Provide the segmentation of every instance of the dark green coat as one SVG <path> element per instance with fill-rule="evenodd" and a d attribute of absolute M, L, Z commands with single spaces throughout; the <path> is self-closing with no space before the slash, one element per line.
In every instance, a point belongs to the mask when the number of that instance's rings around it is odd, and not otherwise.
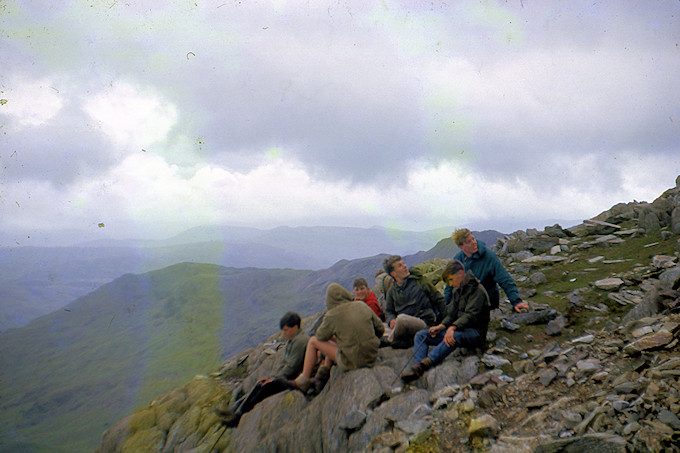
<path fill-rule="evenodd" d="M 462 330 L 470 328 L 476 329 L 480 334 L 481 338 L 485 340 L 490 318 L 490 307 L 488 295 L 484 288 L 471 272 L 467 270 L 466 277 L 467 281 L 462 286 L 459 290 L 447 291 L 451 296 L 446 302 L 446 315 L 442 322 L 446 327 L 455 326 L 457 330 Z M 453 289 L 449 286 L 449 290 Z"/>

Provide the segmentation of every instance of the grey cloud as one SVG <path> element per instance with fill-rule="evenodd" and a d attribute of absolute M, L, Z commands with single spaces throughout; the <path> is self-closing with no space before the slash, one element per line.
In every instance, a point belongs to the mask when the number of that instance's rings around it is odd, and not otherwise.
<path fill-rule="evenodd" d="M 55 185 L 68 184 L 77 178 L 97 175 L 105 171 L 122 157 L 111 148 L 111 144 L 106 137 L 91 124 L 91 120 L 73 103 L 67 102 L 60 112 L 53 118 L 38 126 L 18 126 L 9 121 L 5 123 L 6 129 L 11 131 L 4 136 L 4 148 L 11 151 L 11 159 L 5 155 L 5 171 L 8 178 L 18 181 L 24 179 L 46 180 Z"/>

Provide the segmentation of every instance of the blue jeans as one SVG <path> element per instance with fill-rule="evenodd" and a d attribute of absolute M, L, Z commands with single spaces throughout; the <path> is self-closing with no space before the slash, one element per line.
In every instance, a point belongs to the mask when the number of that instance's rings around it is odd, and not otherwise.
<path fill-rule="evenodd" d="M 462 330 L 454 330 L 454 336 L 455 344 L 450 347 L 444 342 L 444 338 L 447 328 L 440 332 L 434 337 L 430 336 L 426 328 L 417 332 L 414 339 L 415 345 L 414 359 L 414 364 L 418 363 L 428 357 L 432 360 L 434 365 L 438 365 L 457 347 L 474 347 L 478 345 L 480 341 L 480 333 L 476 330 L 471 328 Z M 435 346 L 430 352 L 429 346 Z"/>

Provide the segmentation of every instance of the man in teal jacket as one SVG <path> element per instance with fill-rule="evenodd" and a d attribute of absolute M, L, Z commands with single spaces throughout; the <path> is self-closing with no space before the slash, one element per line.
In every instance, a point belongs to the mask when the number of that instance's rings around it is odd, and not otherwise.
<path fill-rule="evenodd" d="M 452 238 L 460 250 L 453 258 L 462 262 L 466 270 L 471 271 L 476 278 L 482 283 L 489 297 L 491 310 L 499 307 L 499 295 L 498 284 L 502 288 L 516 311 L 528 310 L 528 305 L 521 300 L 515 283 L 496 255 L 481 242 L 476 240 L 472 232 L 468 229 L 458 229 L 453 234 Z M 452 290 L 448 286 L 445 290 L 445 297 L 451 296 L 446 294 Z"/>

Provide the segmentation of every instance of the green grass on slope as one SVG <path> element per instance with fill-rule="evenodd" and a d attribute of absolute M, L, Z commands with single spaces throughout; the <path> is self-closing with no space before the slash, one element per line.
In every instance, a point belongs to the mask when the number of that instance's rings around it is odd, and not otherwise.
<path fill-rule="evenodd" d="M 243 336 L 253 320 L 252 305 L 262 304 L 258 309 L 276 321 L 257 326 L 269 334 L 276 331 L 282 306 L 250 300 L 251 291 L 247 287 L 237 290 L 232 287 L 249 272 L 212 265 L 186 263 L 141 275 L 126 275 L 69 305 L 64 309 L 36 320 L 24 328 L 11 330 L 0 335 L 0 451 L 41 450 L 37 445 L 46 445 L 48 451 L 87 451 L 95 448 L 106 428 L 138 407 L 144 406 L 157 395 L 187 382 L 197 374 L 215 370 L 222 363 L 225 332 L 238 328 L 235 337 Z M 260 283 L 254 291 L 277 294 L 270 286 L 283 280 L 288 284 L 308 271 L 270 271 L 249 284 Z M 296 300 L 283 298 L 278 290 L 279 297 L 272 299 L 285 306 Z M 250 338 L 259 342 L 264 338 Z"/>
<path fill-rule="evenodd" d="M 545 265 L 533 270 L 528 275 L 539 270 L 546 275 L 547 281 L 537 286 L 531 286 L 518 282 L 518 286 L 534 287 L 538 293 L 528 300 L 547 304 L 569 317 L 570 325 L 557 340 L 581 335 L 586 330 L 594 330 L 603 328 L 607 320 L 615 318 L 619 320 L 630 310 L 631 306 L 623 306 L 607 297 L 608 292 L 591 287 L 591 282 L 617 275 L 626 275 L 639 273 L 650 267 L 652 258 L 656 255 L 673 255 L 677 249 L 678 236 L 674 235 L 665 240 L 661 240 L 659 231 L 653 231 L 639 237 L 627 238 L 624 243 L 607 246 L 596 246 L 581 250 L 574 249 L 564 256 L 570 256 L 570 261 L 549 265 Z M 523 344 L 527 333 L 539 338 L 545 336 L 545 325 L 525 326 L 517 332 L 502 332 L 518 344 Z M 572 309 L 571 304 L 566 297 L 568 293 L 581 288 L 584 299 L 583 305 L 597 306 L 603 303 L 607 308 L 607 312 L 598 312 L 584 308 Z M 571 245 L 593 240 L 587 237 L 574 239 Z M 588 259 L 603 255 L 603 260 L 589 264 Z M 635 290 L 640 289 L 636 284 L 625 288 Z M 498 328 L 498 323 L 492 323 L 492 328 Z M 621 261 L 606 264 L 602 261 Z"/>

